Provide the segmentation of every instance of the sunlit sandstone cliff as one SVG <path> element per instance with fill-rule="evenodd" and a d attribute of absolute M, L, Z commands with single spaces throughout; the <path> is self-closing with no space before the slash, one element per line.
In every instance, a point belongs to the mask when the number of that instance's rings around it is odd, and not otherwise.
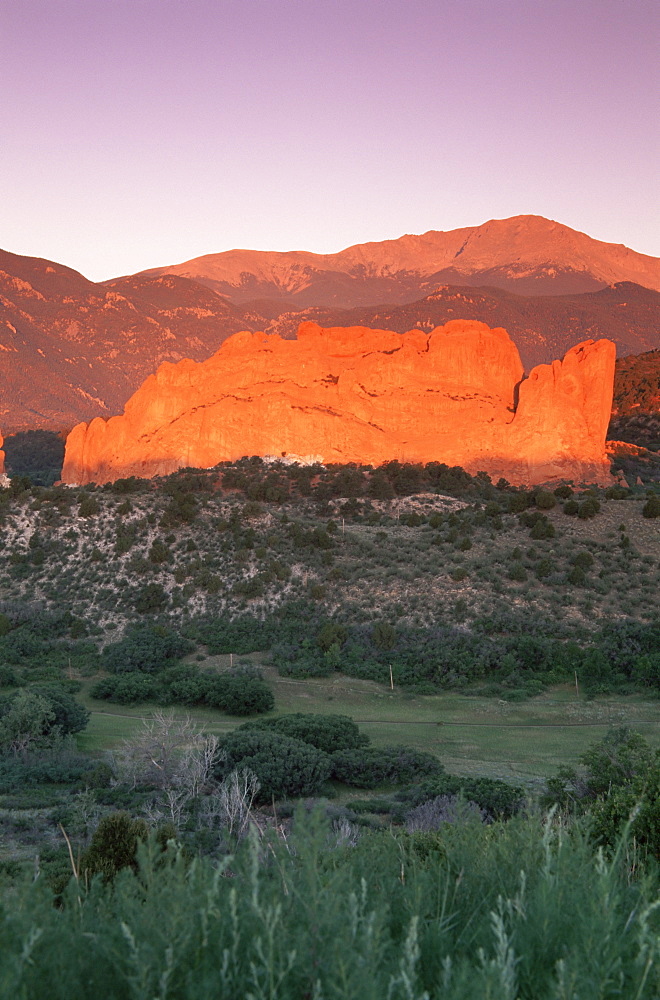
<path fill-rule="evenodd" d="M 4 441 L 2 434 L 0 431 L 0 476 L 3 476 L 5 473 L 5 468 L 4 464 L 5 458 L 5 454 L 3 450 L 2 451 Z"/>
<path fill-rule="evenodd" d="M 535 367 L 525 381 L 518 351 L 504 329 L 491 329 L 482 322 L 456 320 L 427 333 L 415 329 L 403 334 L 360 327 L 324 329 L 313 323 L 303 323 L 294 342 L 258 333 L 240 332 L 231 337 L 205 362 L 164 363 L 127 402 L 123 416 L 77 425 L 68 437 L 63 474 L 65 483 L 105 482 L 132 475 L 146 477 L 167 474 L 183 466 L 206 467 L 247 455 L 314 456 L 325 462 L 358 462 L 375 465 L 393 459 L 411 462 L 439 461 L 520 483 L 533 484 L 563 477 L 586 482 L 610 482 L 605 439 L 611 407 L 615 357 L 615 345 L 607 340 L 587 341 L 571 349 L 561 361 Z"/>

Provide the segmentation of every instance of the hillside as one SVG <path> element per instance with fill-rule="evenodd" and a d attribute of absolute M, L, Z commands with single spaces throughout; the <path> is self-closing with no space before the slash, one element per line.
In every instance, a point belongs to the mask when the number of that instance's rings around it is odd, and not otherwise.
<path fill-rule="evenodd" d="M 233 307 L 209 289 L 183 278 L 136 279 L 123 285 L 121 292 L 89 281 L 75 271 L 54 262 L 0 252 L 0 426 L 4 433 L 33 428 L 64 429 L 81 419 L 117 413 L 140 382 L 163 360 L 177 361 L 184 357 L 204 358 L 217 349 L 224 337 L 246 326 L 246 319 Z"/>
<path fill-rule="evenodd" d="M 652 468 L 657 476 L 660 465 L 660 458 L 657 454 L 660 450 L 660 351 L 655 350 L 638 356 L 631 356 L 618 359 L 616 363 L 612 417 L 608 431 L 608 440 L 630 443 L 634 449 L 618 448 L 619 457 L 624 459 L 622 466 L 636 471 L 644 480 Z"/>
<path fill-rule="evenodd" d="M 448 232 L 430 231 L 421 235 L 405 235 L 398 239 L 352 246 L 338 253 L 322 255 L 303 251 L 273 252 L 238 249 L 200 257 L 183 263 L 147 270 L 148 275 L 174 274 L 191 278 L 240 303 L 260 298 L 284 299 L 301 307 L 319 306 L 348 307 L 378 303 L 406 303 L 429 295 L 439 284 L 493 286 L 525 295 L 550 295 L 589 292 L 624 280 L 660 291 L 660 261 L 622 246 L 602 242 L 541 216 L 524 215 Z"/>
<path fill-rule="evenodd" d="M 146 612 L 179 621 L 192 614 L 231 618 L 249 613 L 265 619 L 292 601 L 309 601 L 322 621 L 327 615 L 357 622 L 379 619 L 428 625 L 486 615 L 513 622 L 544 621 L 570 633 L 624 615 L 642 619 L 655 612 L 660 553 L 656 521 L 642 515 L 644 490 L 630 494 L 616 486 L 606 491 L 576 495 L 565 485 L 535 505 L 537 493 L 490 486 L 485 478 L 434 463 L 425 467 L 390 463 L 375 471 L 347 466 L 303 466 L 250 459 L 205 472 L 182 471 L 164 480 L 123 480 L 102 488 L 27 489 L 19 482 L 1 493 L 0 600 L 12 607 L 26 601 L 64 608 L 109 630 Z M 576 554 L 587 550 L 586 571 L 571 575 Z M 309 612 L 295 612 L 302 622 Z"/>
<path fill-rule="evenodd" d="M 636 356 L 623 357 L 616 361 L 615 390 L 613 404 L 613 417 L 630 417 L 638 413 L 657 413 L 660 409 L 660 350 L 655 350 Z"/>

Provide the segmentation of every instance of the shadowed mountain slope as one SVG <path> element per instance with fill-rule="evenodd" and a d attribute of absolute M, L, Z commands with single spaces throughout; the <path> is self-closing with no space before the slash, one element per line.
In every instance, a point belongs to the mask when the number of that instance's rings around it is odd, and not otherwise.
<path fill-rule="evenodd" d="M 0 252 L 0 426 L 4 432 L 34 428 L 63 429 L 82 419 L 119 412 L 132 392 L 161 361 L 191 357 L 202 360 L 218 348 L 226 336 L 249 325 L 239 311 L 209 289 L 182 278 L 131 279 L 121 284 L 121 291 L 88 281 L 79 273 L 54 262 Z"/>

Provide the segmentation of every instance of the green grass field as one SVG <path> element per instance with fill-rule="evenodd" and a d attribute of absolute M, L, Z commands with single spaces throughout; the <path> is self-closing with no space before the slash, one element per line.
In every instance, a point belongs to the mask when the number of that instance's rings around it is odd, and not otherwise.
<path fill-rule="evenodd" d="M 578 698 L 574 689 L 565 685 L 519 704 L 455 693 L 420 696 L 338 674 L 326 678 L 297 680 L 282 677 L 270 666 L 261 666 L 276 698 L 275 714 L 297 712 L 346 714 L 353 718 L 376 745 L 404 743 L 436 754 L 450 773 L 480 775 L 533 784 L 540 778 L 553 774 L 560 765 L 574 763 L 590 743 L 603 737 L 610 726 L 626 724 L 639 730 L 654 746 L 660 746 L 660 702 L 638 696 L 593 699 Z M 85 681 L 80 697 L 93 712 L 88 728 L 79 737 L 80 748 L 91 751 L 108 750 L 127 737 L 155 710 L 155 705 L 121 706 L 92 700 L 87 693 L 92 681 Z M 190 714 L 201 725 L 220 736 L 243 722 L 210 709 L 178 709 L 173 710 L 180 715 Z M 229 666 L 229 657 L 207 658 L 205 666 Z"/>

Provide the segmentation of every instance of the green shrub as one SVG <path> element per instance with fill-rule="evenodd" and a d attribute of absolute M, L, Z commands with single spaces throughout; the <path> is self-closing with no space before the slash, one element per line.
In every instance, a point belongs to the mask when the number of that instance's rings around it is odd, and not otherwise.
<path fill-rule="evenodd" d="M 110 788 L 113 780 L 114 774 L 112 767 L 104 761 L 99 761 L 90 771 L 85 774 L 85 783 L 88 788 L 93 789 L 103 789 Z"/>
<path fill-rule="evenodd" d="M 514 561 L 511 565 L 508 572 L 508 578 L 513 581 L 519 582 L 523 582 L 527 580 L 527 573 L 521 561 Z"/>
<path fill-rule="evenodd" d="M 257 575 L 246 580 L 240 581 L 233 586 L 233 593 L 244 597 L 248 599 L 255 599 L 264 595 L 264 586 L 263 581 Z"/>
<path fill-rule="evenodd" d="M 629 830 L 629 835 L 645 855 L 660 861 L 660 757 L 639 776 L 633 777 L 629 783 L 615 788 L 597 802 L 591 810 L 591 834 L 599 845 L 604 844 L 611 848 L 615 848 L 625 829 Z"/>
<path fill-rule="evenodd" d="M 334 752 L 331 757 L 333 775 L 337 780 L 349 785 L 362 788 L 373 788 L 383 784 L 398 784 L 410 782 L 420 777 L 439 773 L 443 770 L 442 766 L 433 755 L 404 746 L 391 746 L 379 748 L 374 747 L 340 750 Z"/>
<path fill-rule="evenodd" d="M 0 688 L 5 687 L 13 687 L 19 685 L 19 676 L 15 669 L 8 664 L 0 663 Z"/>
<path fill-rule="evenodd" d="M 260 621 L 249 614 L 232 621 L 226 618 L 210 618 L 198 623 L 190 632 L 198 641 L 207 645 L 210 655 L 228 654 L 232 653 L 240 655 L 267 650 L 272 644 L 275 634 L 273 623 Z"/>
<path fill-rule="evenodd" d="M 577 516 L 582 519 L 590 519 L 596 516 L 600 511 L 600 503 L 595 497 L 588 497 L 579 504 L 577 512 Z"/>
<path fill-rule="evenodd" d="M 120 496 L 148 492 L 153 488 L 151 482 L 134 476 L 126 478 L 121 478 L 116 480 L 107 487 L 111 492 Z"/>
<path fill-rule="evenodd" d="M 643 787 L 647 776 L 658 768 L 659 758 L 641 735 L 624 726 L 613 728 L 600 740 L 592 744 L 580 758 L 580 768 L 562 767 L 555 777 L 548 779 L 544 801 L 544 805 L 557 804 L 567 810 L 586 807 L 596 799 L 605 800 L 615 791 Z"/>
<path fill-rule="evenodd" d="M 135 704 L 147 701 L 157 701 L 161 691 L 160 686 L 155 678 L 141 673 L 132 673 L 105 678 L 93 685 L 90 693 L 93 698 L 100 700 L 107 700 L 121 704 Z"/>
<path fill-rule="evenodd" d="M 134 608 L 137 613 L 142 614 L 155 614 L 163 611 L 167 606 L 169 599 L 162 586 L 156 583 L 151 583 L 139 589 L 135 596 L 134 603 Z"/>
<path fill-rule="evenodd" d="M 312 795 L 318 792 L 331 773 L 331 762 L 327 754 L 302 741 L 274 732 L 241 728 L 223 739 L 221 745 L 226 757 L 217 768 L 217 776 L 222 779 L 236 768 L 247 767 L 256 775 L 260 783 L 259 801 L 269 802 L 273 799 Z"/>
<path fill-rule="evenodd" d="M 205 675 L 207 685 L 203 702 L 210 707 L 219 709 L 231 715 L 246 716 L 264 713 L 272 710 L 274 706 L 274 695 L 264 679 L 252 671 L 242 671 L 240 669 L 230 674 L 214 675 Z"/>
<path fill-rule="evenodd" d="M 660 517 L 660 494 L 655 494 L 648 498 L 642 510 L 642 515 L 646 518 L 650 519 Z"/>
<path fill-rule="evenodd" d="M 519 513 L 524 511 L 529 507 L 531 499 L 530 495 L 523 491 L 508 494 L 508 501 L 507 505 L 509 513 Z"/>
<path fill-rule="evenodd" d="M 159 698 L 163 703 L 191 706 L 205 704 L 206 696 L 210 686 L 213 682 L 214 676 L 202 672 L 194 666 L 180 664 L 167 668 L 159 677 Z"/>
<path fill-rule="evenodd" d="M 371 640 L 376 648 L 386 652 L 394 648 L 397 640 L 397 632 L 395 628 L 387 622 L 380 621 L 375 623 L 372 629 Z"/>
<path fill-rule="evenodd" d="M 660 688 L 660 651 L 653 654 L 640 656 L 635 662 L 633 666 L 632 675 L 634 681 L 640 684 L 656 688 Z"/>
<path fill-rule="evenodd" d="M 61 743 L 50 749 L 37 750 L 18 756 L 0 755 L 0 795 L 42 785 L 55 785 L 72 784 L 82 781 L 86 782 L 94 767 L 94 761 L 88 756 L 71 749 L 66 743 Z"/>
<path fill-rule="evenodd" d="M 160 539 L 155 539 L 151 546 L 148 555 L 149 561 L 156 565 L 161 565 L 167 562 L 171 559 L 171 554 L 169 549 L 165 543 Z"/>
<path fill-rule="evenodd" d="M 597 796 L 608 793 L 612 788 L 628 784 L 635 779 L 644 777 L 654 762 L 654 753 L 645 739 L 627 726 L 612 728 L 603 739 L 593 744 L 580 758 L 587 771 L 587 781 L 591 795 Z"/>
<path fill-rule="evenodd" d="M 537 523 L 546 521 L 547 520 L 546 516 L 537 510 L 526 510 L 520 514 L 518 520 L 521 525 L 525 527 L 531 528 L 535 527 Z"/>
<path fill-rule="evenodd" d="M 555 565 L 554 560 L 549 557 L 544 557 L 537 562 L 535 569 L 537 578 L 542 580 L 552 575 L 555 570 Z"/>
<path fill-rule="evenodd" d="M 553 524 L 546 517 L 542 516 L 533 526 L 530 532 L 530 537 L 535 540 L 551 539 L 555 537 L 556 532 Z"/>
<path fill-rule="evenodd" d="M 316 642 L 320 649 L 326 652 L 330 651 L 334 646 L 341 647 L 346 641 L 348 634 L 344 626 L 331 622 L 327 622 L 322 626 L 317 635 Z"/>
<path fill-rule="evenodd" d="M 359 1000 L 486 1000 L 558 998 L 656 1000 L 660 990 L 657 956 L 658 874 L 651 865 L 644 877 L 630 877 L 621 862 L 599 858 L 579 830 L 544 826 L 536 815 L 503 824 L 446 824 L 439 833 L 362 832 L 354 846 L 340 846 L 329 821 L 297 811 L 285 842 L 252 837 L 239 846 L 232 859 L 165 860 L 126 823 L 105 845 L 101 856 L 129 864 L 109 884 L 69 885 L 57 907 L 42 877 L 13 885 L 3 907 L 3 987 L 6 997 L 90 1000 L 153 997 L 199 1000 L 206 997 Z M 137 874 L 133 870 L 133 832 L 140 862 Z M 65 870 L 66 856 L 62 850 L 56 862 Z M 634 852 L 630 842 L 618 854 Z"/>
<path fill-rule="evenodd" d="M 541 490 L 536 493 L 534 498 L 536 507 L 541 510 L 548 510 L 553 509 L 556 505 L 556 490 L 554 494 L 548 491 Z"/>
<path fill-rule="evenodd" d="M 465 799 L 473 802 L 487 813 L 492 819 L 508 819 L 521 810 L 525 801 L 525 794 L 522 788 L 497 779 L 463 777 L 444 773 L 426 779 L 399 793 L 397 797 L 409 806 L 415 806 L 441 795 L 448 796 L 460 795 Z"/>
<path fill-rule="evenodd" d="M 79 506 L 78 514 L 80 517 L 87 518 L 94 516 L 100 513 L 100 506 L 97 499 L 93 495 L 85 494 L 82 499 Z"/>
<path fill-rule="evenodd" d="M 110 881 L 121 869 L 129 868 L 137 871 L 137 850 L 138 842 L 147 840 L 148 828 L 146 822 L 141 819 L 134 819 L 126 812 L 116 812 L 102 818 L 92 838 L 90 845 L 83 854 L 80 863 L 80 872 L 88 879 L 99 873 L 105 882 Z"/>
<path fill-rule="evenodd" d="M 571 558 L 571 564 L 584 570 L 588 570 L 592 568 L 594 564 L 594 557 L 589 551 L 581 551 Z"/>
<path fill-rule="evenodd" d="M 303 741 L 329 754 L 339 750 L 359 748 L 369 744 L 369 739 L 359 731 L 358 727 L 349 717 L 341 715 L 323 715 L 295 713 L 276 718 L 244 724 L 241 729 L 252 729 L 273 730 L 284 735 Z"/>
<path fill-rule="evenodd" d="M 57 727 L 62 735 L 74 734 L 83 730 L 88 724 L 91 713 L 67 691 L 65 687 L 59 684 L 50 684 L 46 685 L 31 685 L 30 691 L 45 698 L 48 702 L 54 717 L 52 725 Z"/>
<path fill-rule="evenodd" d="M 137 671 L 144 673 L 154 673 L 162 669 L 172 662 L 192 652 L 195 647 L 193 642 L 163 626 L 139 626 L 131 630 L 122 640 L 108 645 L 102 654 L 102 663 L 105 670 L 114 673 L 127 673 Z"/>
<path fill-rule="evenodd" d="M 120 521 L 116 526 L 115 547 L 115 551 L 116 555 L 122 555 L 129 551 L 136 543 L 138 539 L 138 532 L 137 523 L 127 524 Z M 129 507 L 123 513 L 129 513 L 130 505 L 128 501 L 117 509 L 120 514 L 124 507 Z"/>
<path fill-rule="evenodd" d="M 195 496 L 191 493 L 177 493 L 172 497 L 161 518 L 160 522 L 160 526 L 166 528 L 173 528 L 182 525 L 194 523 L 198 513 L 198 504 Z"/>

